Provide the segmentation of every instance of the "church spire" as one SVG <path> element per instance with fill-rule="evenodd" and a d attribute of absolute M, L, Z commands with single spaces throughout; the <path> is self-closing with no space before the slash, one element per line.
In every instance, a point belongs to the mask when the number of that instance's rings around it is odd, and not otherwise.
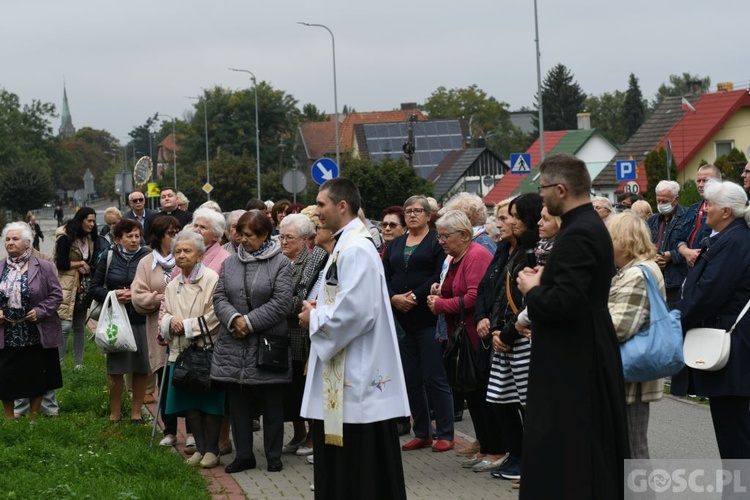
<path fill-rule="evenodd" d="M 64 87 L 63 106 L 61 118 L 61 125 L 59 131 L 59 135 L 64 138 L 68 138 L 73 136 L 76 132 L 75 128 L 73 125 L 68 103 L 68 101 L 65 83 L 64 82 Z"/>

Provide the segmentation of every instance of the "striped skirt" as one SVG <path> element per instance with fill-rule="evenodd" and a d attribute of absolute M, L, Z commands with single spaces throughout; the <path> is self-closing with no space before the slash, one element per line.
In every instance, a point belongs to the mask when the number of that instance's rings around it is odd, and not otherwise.
<path fill-rule="evenodd" d="M 531 348 L 531 343 L 528 338 L 522 337 L 515 341 L 512 350 L 506 353 L 495 353 L 493 357 L 486 398 L 486 402 L 504 404 L 515 403 L 526 404 L 526 399 Z"/>

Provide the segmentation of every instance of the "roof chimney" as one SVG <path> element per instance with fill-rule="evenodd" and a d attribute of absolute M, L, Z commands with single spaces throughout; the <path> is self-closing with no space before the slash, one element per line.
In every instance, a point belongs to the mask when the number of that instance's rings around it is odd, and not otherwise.
<path fill-rule="evenodd" d="M 584 112 L 582 113 L 577 113 L 577 120 L 578 130 L 586 130 L 591 129 L 591 112 Z"/>
<path fill-rule="evenodd" d="M 702 84 L 700 80 L 689 80 L 685 82 L 688 89 L 690 93 L 697 96 L 703 94 Z"/>
<path fill-rule="evenodd" d="M 721 82 L 717 84 L 717 91 L 720 92 L 730 92 L 734 90 L 733 82 Z"/>
<path fill-rule="evenodd" d="M 405 103 L 401 103 L 401 109 L 402 111 L 413 110 L 417 110 L 418 108 L 417 103 L 415 102 L 407 102 Z"/>

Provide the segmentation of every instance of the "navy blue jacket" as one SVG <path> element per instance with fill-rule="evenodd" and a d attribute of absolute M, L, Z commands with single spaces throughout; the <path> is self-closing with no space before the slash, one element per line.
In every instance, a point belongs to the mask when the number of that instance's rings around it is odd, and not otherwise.
<path fill-rule="evenodd" d="M 669 222 L 667 223 L 661 245 L 656 250 L 661 253 L 670 252 L 670 261 L 662 270 L 667 290 L 681 287 L 688 272 L 686 260 L 678 251 L 678 243 L 687 241 L 694 225 L 693 221 L 695 214 L 692 219 L 687 215 L 688 210 L 681 206 L 677 205 Z M 656 244 L 659 231 L 659 226 L 662 216 L 661 214 L 655 214 L 649 218 L 647 222 L 651 232 L 652 242 Z"/>
<path fill-rule="evenodd" d="M 688 208 L 684 217 L 688 226 L 685 233 L 685 237 L 682 241 L 682 243 L 688 244 L 690 248 L 697 249 L 701 247 L 701 242 L 705 239 L 709 237 L 712 231 L 710 227 L 706 223 L 706 218 L 707 214 L 705 210 L 702 215 L 701 227 L 695 237 L 691 246 L 688 241 L 697 221 L 697 217 L 700 207 L 704 200 L 701 200 Z"/>
<path fill-rule="evenodd" d="M 406 293 L 411 290 L 417 296 L 417 305 L 407 314 L 403 314 L 394 309 L 394 317 L 405 331 L 414 331 L 436 325 L 437 318 L 428 308 L 426 299 L 429 294 L 431 285 L 439 281 L 440 274 L 446 255 L 443 249 L 437 240 L 437 232 L 429 231 L 409 258 L 408 265 L 404 261 L 404 250 L 408 233 L 394 239 L 388 245 L 383 258 L 383 263 L 389 296 Z"/>
<path fill-rule="evenodd" d="M 683 290 L 683 299 L 677 303 L 677 309 L 681 310 L 683 331 L 697 327 L 707 327 L 728 329 L 733 325 L 742 309 L 750 298 L 750 231 L 744 219 L 737 219 L 715 236 L 709 239 L 707 249 L 703 251 L 688 274 Z M 750 315 L 746 315 L 732 334 L 729 361 L 723 369 L 716 371 L 689 370 L 692 375 L 694 394 L 708 397 L 717 396 L 750 396 Z M 680 395 L 685 393 L 686 387 L 673 387 L 673 393 Z"/>

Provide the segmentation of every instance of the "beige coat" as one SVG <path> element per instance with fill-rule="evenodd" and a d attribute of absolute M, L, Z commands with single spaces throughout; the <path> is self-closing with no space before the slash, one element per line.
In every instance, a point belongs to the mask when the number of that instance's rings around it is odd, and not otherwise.
<path fill-rule="evenodd" d="M 61 320 L 72 321 L 78 283 L 78 271 L 74 267 L 64 271 L 58 270 L 58 277 L 63 293 L 63 300 L 58 310 L 58 314 Z M 72 243 L 70 246 L 69 259 L 71 262 L 84 260 L 79 248 Z M 56 229 L 55 236 L 56 241 L 54 255 L 56 252 L 57 240 L 65 236 L 65 226 L 61 226 Z M 94 243 L 90 235 L 87 239 L 89 250 L 89 262 L 93 261 L 93 255 Z"/>
<path fill-rule="evenodd" d="M 159 311 L 167 284 L 165 280 L 162 268 L 158 263 L 154 268 L 154 254 L 149 254 L 140 261 L 131 287 L 132 304 L 137 312 L 146 316 L 147 336 L 149 355 L 149 360 L 152 373 L 165 365 L 166 347 L 158 344 L 156 338 L 159 332 Z"/>
<path fill-rule="evenodd" d="M 202 336 L 198 320 L 200 316 L 204 316 L 212 341 L 216 341 L 220 323 L 214 312 L 213 301 L 214 290 L 219 279 L 218 274 L 204 265 L 202 277 L 193 283 L 185 284 L 183 275 L 181 274 L 170 282 L 165 291 L 164 300 L 164 311 L 160 323 L 162 333 L 165 338 L 169 338 L 168 332 L 171 319 L 175 317 L 182 320 L 185 327 L 183 335 L 171 337 L 169 346 L 170 352 L 169 361 L 174 362 L 181 350 L 187 347 L 191 339 L 195 339 L 198 345 L 204 345 L 205 340 Z"/>

